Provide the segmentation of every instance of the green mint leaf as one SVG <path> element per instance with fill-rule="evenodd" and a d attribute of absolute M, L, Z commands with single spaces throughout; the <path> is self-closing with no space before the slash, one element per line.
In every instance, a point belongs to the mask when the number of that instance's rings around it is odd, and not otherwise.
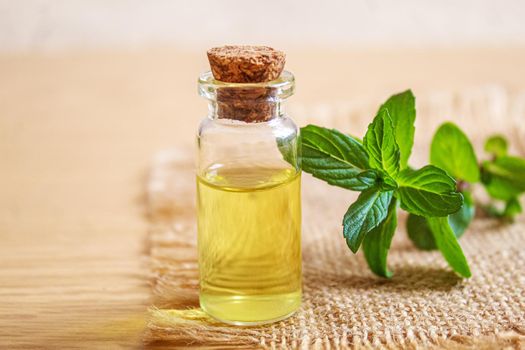
<path fill-rule="evenodd" d="M 437 248 L 434 238 L 429 226 L 426 218 L 419 215 L 409 214 L 406 224 L 407 232 L 410 239 L 411 239 L 415 246 L 423 250 L 433 250 Z M 468 227 L 475 214 L 475 206 L 470 193 L 464 192 L 464 203 L 460 210 L 448 216 L 448 222 L 454 233 L 457 238 L 461 237 Z"/>
<path fill-rule="evenodd" d="M 463 277 L 471 277 L 471 272 L 467 261 L 454 233 L 449 225 L 447 217 L 428 217 L 427 220 L 437 246 L 445 259 L 454 271 Z"/>
<path fill-rule="evenodd" d="M 501 157 L 507 155 L 508 145 L 508 143 L 505 137 L 501 135 L 493 135 L 486 140 L 484 147 L 485 151 L 492 154 L 496 157 Z"/>
<path fill-rule="evenodd" d="M 507 201 L 513 198 L 525 191 L 525 159 L 509 156 L 503 156 L 491 161 L 484 161 L 482 167 L 482 181 L 487 191 L 493 198 Z"/>
<path fill-rule="evenodd" d="M 361 144 L 363 144 L 363 140 L 361 138 L 354 135 L 348 134 L 349 138 L 350 137 Z"/>
<path fill-rule="evenodd" d="M 427 221 L 425 217 L 409 213 L 406 223 L 407 235 L 417 248 L 424 250 L 432 250 L 437 249 L 434 238 Z"/>
<path fill-rule="evenodd" d="M 393 191 L 383 192 L 374 189 L 370 189 L 361 193 L 358 198 L 348 209 L 343 219 L 343 233 L 349 248 L 356 254 L 366 234 L 380 224 L 384 220 L 387 215 L 388 207 L 392 197 Z"/>
<path fill-rule="evenodd" d="M 497 207 L 492 204 L 487 204 L 489 205 L 483 205 L 482 207 L 484 211 L 489 217 L 502 218 L 503 216 L 503 211 L 505 211 Z"/>
<path fill-rule="evenodd" d="M 315 172 L 319 175 L 325 176 L 325 179 L 328 183 L 333 182 L 333 184 L 340 187 L 349 188 L 358 191 L 362 191 L 378 186 L 376 185 L 382 181 L 381 177 L 382 175 L 377 171 L 373 169 L 369 169 L 361 172 L 354 178 L 348 178 L 348 175 L 344 175 L 343 179 L 329 178 L 322 170 Z"/>
<path fill-rule="evenodd" d="M 369 162 L 368 155 L 360 142 L 354 139 L 350 136 L 342 133 L 334 129 L 329 129 L 313 125 L 308 125 L 305 127 L 301 128 L 302 145 L 308 149 L 316 150 L 330 157 L 341 161 L 363 170 L 369 168 Z"/>
<path fill-rule="evenodd" d="M 505 201 L 503 208 L 500 208 L 492 203 L 487 205 L 483 206 L 483 210 L 485 211 L 487 215 L 493 217 L 513 221 L 515 216 L 522 212 L 522 207 L 520 201 L 519 203 L 519 198 L 515 197 Z"/>
<path fill-rule="evenodd" d="M 294 136 L 296 135 L 292 135 L 287 138 L 277 138 L 276 143 L 277 141 L 277 146 L 284 160 L 295 168 L 300 166 L 300 150 L 297 146 L 297 140 Z"/>
<path fill-rule="evenodd" d="M 302 153 L 301 157 L 303 170 L 312 175 L 333 185 L 356 191 L 361 191 L 375 186 L 376 179 L 381 177 L 376 171 L 369 171 L 368 156 L 360 142 L 347 135 L 343 134 L 338 131 L 312 125 L 308 126 L 301 128 Z"/>
<path fill-rule="evenodd" d="M 441 125 L 436 132 L 431 143 L 430 160 L 431 164 L 435 165 L 441 168 L 457 179 L 464 180 L 470 182 L 475 182 L 479 181 L 480 176 L 477 159 L 471 143 L 465 134 L 453 123 L 448 122 Z"/>
<path fill-rule="evenodd" d="M 397 183 L 393 178 L 388 175 L 384 173 L 383 172 L 381 177 L 378 181 L 379 188 L 383 191 L 387 191 L 394 190 L 398 188 L 398 184 Z"/>
<path fill-rule="evenodd" d="M 396 180 L 399 186 L 396 193 L 401 202 L 401 208 L 411 213 L 422 216 L 445 216 L 454 213 L 460 209 L 463 202 L 463 198 L 461 194 L 456 191 L 456 181 L 441 169 L 431 165 L 428 165 L 418 170 L 407 169 L 401 172 Z"/>
<path fill-rule="evenodd" d="M 355 178 L 364 184 L 363 189 L 358 189 L 361 191 L 371 188 L 375 187 L 384 192 L 394 190 L 398 188 L 397 183 L 394 179 L 384 172 L 380 170 L 373 169 L 369 169 L 359 173 Z"/>
<path fill-rule="evenodd" d="M 366 260 L 371 270 L 379 276 L 388 278 L 392 276 L 392 273 L 388 270 L 387 263 L 387 257 L 391 242 L 397 226 L 397 206 L 396 199 L 392 197 L 386 218 L 376 227 L 366 234 L 362 244 Z"/>
<path fill-rule="evenodd" d="M 408 90 L 401 93 L 391 96 L 379 109 L 387 109 L 392 120 L 395 131 L 395 138 L 400 150 L 400 169 L 402 170 L 406 168 L 408 164 L 408 160 L 413 146 L 415 129 L 414 124 L 416 116 L 415 103 L 415 98 L 411 90 Z"/>
<path fill-rule="evenodd" d="M 395 137 L 395 130 L 387 109 L 381 109 L 373 121 L 369 126 L 364 138 L 363 144 L 370 157 L 369 162 L 371 167 L 377 169 L 386 171 L 387 174 L 394 177 L 399 173 L 400 153 Z"/>
<path fill-rule="evenodd" d="M 504 217 L 511 219 L 515 218 L 514 217 L 522 212 L 522 208 L 518 198 L 512 198 L 506 202 L 506 205 L 503 214 Z"/>
<path fill-rule="evenodd" d="M 448 218 L 449 223 L 457 238 L 460 238 L 469 226 L 475 215 L 475 205 L 472 196 L 470 192 L 462 192 L 464 198 L 464 202 L 461 208 L 455 213 L 449 215 Z"/>

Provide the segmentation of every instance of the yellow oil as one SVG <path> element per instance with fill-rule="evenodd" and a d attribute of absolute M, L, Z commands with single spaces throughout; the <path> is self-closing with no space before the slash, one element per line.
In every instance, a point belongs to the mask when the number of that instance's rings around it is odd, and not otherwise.
<path fill-rule="evenodd" d="M 211 316 L 224 322 L 242 325 L 251 325 L 271 322 L 285 318 L 293 313 L 301 304 L 301 225 L 300 174 L 294 169 L 211 167 L 197 178 L 198 188 L 198 234 L 201 307 Z"/>

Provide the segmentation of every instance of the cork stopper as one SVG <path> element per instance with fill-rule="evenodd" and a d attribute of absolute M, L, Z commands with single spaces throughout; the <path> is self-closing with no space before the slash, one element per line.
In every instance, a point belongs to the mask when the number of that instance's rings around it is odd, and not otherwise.
<path fill-rule="evenodd" d="M 277 106 L 274 99 L 277 90 L 268 85 L 257 85 L 275 80 L 281 75 L 285 62 L 285 54 L 272 48 L 264 46 L 223 46 L 210 49 L 207 53 L 212 73 L 216 81 L 244 84 L 240 86 L 228 85 L 217 90 L 217 118 L 240 120 L 247 122 L 264 122 L 276 116 Z"/>
<path fill-rule="evenodd" d="M 271 81 L 277 79 L 283 70 L 285 63 L 285 56 L 284 52 L 276 50 L 270 47 L 262 46 L 223 46 L 210 49 L 207 53 L 212 72 L 216 80 L 224 82 L 235 83 L 258 83 Z"/>

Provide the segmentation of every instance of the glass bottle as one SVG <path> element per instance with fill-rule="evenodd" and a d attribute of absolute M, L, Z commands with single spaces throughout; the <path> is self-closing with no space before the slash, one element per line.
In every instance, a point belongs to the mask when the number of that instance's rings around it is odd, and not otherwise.
<path fill-rule="evenodd" d="M 197 137 L 198 152 L 197 179 L 198 239 L 200 283 L 200 305 L 209 315 L 223 322 L 239 325 L 252 325 L 272 322 L 286 318 L 297 310 L 301 302 L 301 221 L 299 135 L 298 127 L 284 112 L 283 101 L 294 93 L 294 76 L 285 70 L 277 80 L 261 83 L 226 83 L 215 80 L 210 71 L 199 77 L 199 94 L 208 100 L 209 114 L 200 124 Z"/>

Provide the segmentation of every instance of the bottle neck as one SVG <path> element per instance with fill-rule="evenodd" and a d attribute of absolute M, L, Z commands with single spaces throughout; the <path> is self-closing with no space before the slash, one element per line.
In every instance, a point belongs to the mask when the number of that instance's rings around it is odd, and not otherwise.
<path fill-rule="evenodd" d="M 199 79 L 199 94 L 208 100 L 209 110 L 209 117 L 213 119 L 222 119 L 242 121 L 248 123 L 265 122 L 279 117 L 284 114 L 283 107 L 283 101 L 288 97 L 292 95 L 294 90 L 294 79 L 291 73 L 284 71 L 278 79 L 273 81 L 261 83 L 226 83 L 214 80 L 212 74 L 209 72 L 204 73 Z"/>
<path fill-rule="evenodd" d="M 250 123 L 266 122 L 282 116 L 284 115 L 284 107 L 281 101 L 270 102 L 268 101 L 248 101 L 244 100 L 238 101 L 227 101 L 218 99 L 214 100 L 208 101 L 209 117 L 212 119 L 219 119 L 243 121 L 243 122 Z"/>

